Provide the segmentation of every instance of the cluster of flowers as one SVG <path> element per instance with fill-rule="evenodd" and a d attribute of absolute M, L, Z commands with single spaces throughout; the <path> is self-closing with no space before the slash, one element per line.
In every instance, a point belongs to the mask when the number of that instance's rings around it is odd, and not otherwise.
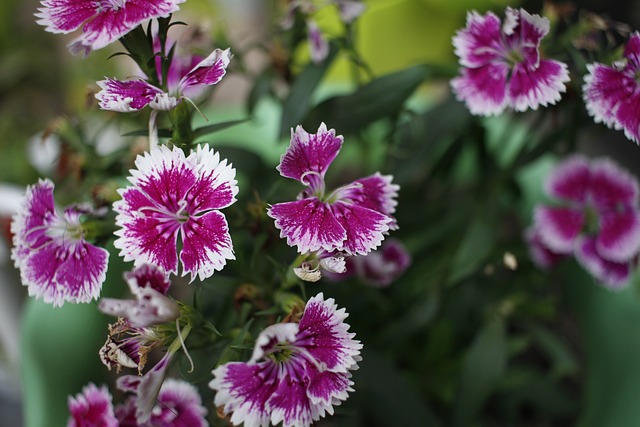
<path fill-rule="evenodd" d="M 107 275 L 109 252 L 97 243 L 105 239 L 98 225 L 108 219 L 108 208 L 96 209 L 86 204 L 73 204 L 61 210 L 55 207 L 54 183 L 46 178 L 29 187 L 11 224 L 13 239 L 12 258 L 30 295 L 54 306 L 97 300 L 100 311 L 119 318 L 109 327 L 108 338 L 98 355 L 109 369 L 136 369 L 138 375 L 123 375 L 117 379 L 117 389 L 130 395 L 124 403 L 114 405 L 108 388 L 90 383 L 77 395 L 69 398 L 69 426 L 92 425 L 116 426 L 207 425 L 205 408 L 196 388 L 185 381 L 167 378 L 167 370 L 178 351 L 192 328 L 192 308 L 169 296 L 173 276 L 189 276 L 190 282 L 206 280 L 235 258 L 229 225 L 222 210 L 234 204 L 239 190 L 234 167 L 206 143 L 188 151 L 176 145 L 160 144 L 155 123 L 159 111 L 170 111 L 201 88 L 216 84 L 223 78 L 231 58 L 230 50 L 215 49 L 207 58 L 178 58 L 165 35 L 152 37 L 156 73 L 124 81 L 108 78 L 97 83 L 101 90 L 96 95 L 101 109 L 122 112 L 137 111 L 150 106 L 149 150 L 138 156 L 128 178 L 130 185 L 117 191 L 120 197 L 112 206 L 116 228 L 114 245 L 125 262 L 133 262 L 134 268 L 123 276 L 131 291 L 132 299 L 99 298 Z M 273 204 L 267 209 L 282 237 L 301 254 L 294 273 L 304 280 L 316 281 L 324 270 L 338 278 L 355 273 L 385 287 L 409 265 L 409 258 L 400 244 L 392 243 L 378 254 L 371 252 L 381 245 L 389 231 L 398 229 L 394 214 L 399 187 L 392 183 L 392 177 L 377 173 L 326 192 L 324 174 L 339 152 L 344 140 L 323 123 L 313 135 L 298 127 L 292 131 L 291 141 L 277 168 L 283 177 L 300 181 L 305 187 L 295 201 Z M 348 314 L 321 293 L 308 300 L 300 318 L 266 327 L 258 336 L 250 361 L 224 363 L 215 369 L 209 386 L 216 391 L 215 404 L 234 424 L 306 426 L 330 413 L 352 392 L 351 371 L 357 368 L 362 346 L 344 321 Z M 183 0 L 43 0 L 37 16 L 48 32 L 61 33 L 82 32 L 69 45 L 70 52 L 88 54 L 122 38 L 148 20 L 169 18 Z M 346 20 L 353 20 L 363 10 L 357 1 L 337 1 Z M 165 355 L 150 369 L 145 370 L 150 351 L 162 347 Z M 373 254 L 369 265 L 363 260 L 347 272 L 347 262 Z M 298 7 L 310 12 L 303 2 L 293 2 L 291 13 Z M 156 326 L 176 324 L 171 334 Z"/>
<path fill-rule="evenodd" d="M 620 288 L 628 282 L 640 250 L 640 211 L 638 205 L 638 185 L 636 179 L 609 159 L 588 160 L 580 155 L 562 161 L 548 179 L 546 187 L 547 194 L 566 203 L 562 206 L 538 206 L 535 211 L 534 225 L 526 232 L 533 259 L 540 267 L 548 268 L 566 255 L 574 255 L 578 262 L 600 282 L 611 288 Z M 568 65 L 559 61 L 541 57 L 540 46 L 550 27 L 549 19 L 507 7 L 504 23 L 492 12 L 483 15 L 473 12 L 468 14 L 466 26 L 452 40 L 461 66 L 461 74 L 451 81 L 451 86 L 458 99 L 465 102 L 472 114 L 486 116 L 499 114 L 509 107 L 519 112 L 558 103 L 569 79 Z M 626 43 L 622 60 L 610 66 L 598 63 L 589 64 L 582 88 L 587 112 L 597 123 L 602 122 L 612 129 L 623 130 L 628 139 L 640 143 L 640 116 L 636 110 L 640 99 L 640 83 L 637 78 L 640 67 L 640 34 L 634 32 Z"/>

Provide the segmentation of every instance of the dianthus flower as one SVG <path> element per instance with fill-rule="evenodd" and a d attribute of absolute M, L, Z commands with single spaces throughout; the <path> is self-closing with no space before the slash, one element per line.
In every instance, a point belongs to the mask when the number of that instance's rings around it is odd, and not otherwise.
<path fill-rule="evenodd" d="M 115 406 L 115 413 L 121 427 L 205 427 L 209 426 L 206 420 L 207 409 L 202 405 L 201 397 L 194 386 L 184 381 L 168 377 L 162 384 L 155 400 L 151 400 L 154 404 L 147 421 L 141 423 L 136 415 L 138 401 L 137 396 L 130 396 L 124 403 Z"/>
<path fill-rule="evenodd" d="M 564 202 L 559 206 L 538 205 L 534 214 L 534 229 L 541 242 L 553 252 L 557 254 L 574 255 L 580 264 L 605 286 L 616 288 L 625 284 L 629 278 L 632 264 L 636 259 L 640 250 L 640 211 L 638 207 L 638 184 L 635 178 L 608 159 L 589 160 L 582 156 L 577 155 L 566 160 L 553 171 L 546 183 L 546 191 L 550 196 Z"/>
<path fill-rule="evenodd" d="M 135 296 L 136 300 L 126 300 L 110 298 L 101 298 L 98 305 L 99 310 L 106 314 L 125 318 L 135 327 L 145 327 L 170 321 L 176 319 L 179 315 L 179 309 L 175 301 L 166 296 L 171 283 L 167 275 L 154 265 L 144 264 L 132 271 L 125 273 L 125 278 L 132 294 Z"/>
<path fill-rule="evenodd" d="M 598 63 L 586 65 L 589 72 L 585 77 L 585 83 L 583 87 L 583 95 L 587 110 L 597 124 L 601 122 L 610 128 L 618 130 L 624 130 L 625 136 L 636 143 L 640 143 L 640 116 L 637 111 L 640 104 L 640 83 L 637 78 L 640 71 L 640 34 L 636 32 L 630 36 L 624 50 L 624 60 L 609 66 Z"/>
<path fill-rule="evenodd" d="M 92 383 L 90 383 L 83 388 L 82 392 L 73 397 L 69 396 L 68 401 L 70 416 L 66 427 L 93 427 L 97 426 L 106 427 L 119 427 L 119 422 L 115 415 L 112 401 L 112 397 L 106 386 L 97 387 Z"/>
<path fill-rule="evenodd" d="M 122 199 L 114 203 L 118 238 L 114 243 L 126 261 L 134 261 L 137 267 L 145 263 L 155 264 L 168 273 L 178 274 L 178 238 L 181 237 L 180 258 L 183 276 L 190 274 L 192 282 L 197 275 L 202 281 L 224 267 L 227 259 L 235 259 L 226 218 L 219 210 L 229 206 L 236 201 L 235 196 L 238 191 L 234 168 L 207 146 L 200 146 L 187 157 L 182 150 L 176 147 L 170 149 L 165 146 L 157 147 L 137 158 L 129 180 L 133 185 L 119 191 Z"/>
<path fill-rule="evenodd" d="M 37 23 L 46 27 L 47 32 L 68 34 L 82 28 L 82 34 L 69 44 L 69 48 L 72 53 L 78 53 L 82 52 L 86 55 L 92 50 L 96 50 L 106 46 L 117 40 L 148 19 L 166 17 L 179 9 L 178 5 L 186 0 L 44 0 L 40 2 L 43 7 L 34 15 L 38 18 Z"/>
<path fill-rule="evenodd" d="M 106 275 L 109 254 L 107 250 L 95 246 L 86 242 L 85 237 L 86 230 L 82 222 L 83 215 L 91 213 L 90 209 L 80 206 L 69 206 L 60 214 L 55 208 L 53 195 L 54 185 L 50 180 L 46 179 L 28 187 L 20 209 L 14 216 L 10 230 L 14 234 L 12 255 L 15 265 L 20 271 L 22 284 L 28 287 L 29 295 L 41 298 L 47 303 L 60 306 L 66 301 L 74 303 L 85 303 L 98 298 Z"/>
<path fill-rule="evenodd" d="M 325 172 L 340 150 L 343 142 L 342 136 L 336 136 L 334 129 L 328 130 L 323 122 L 315 134 L 309 134 L 299 125 L 292 134 L 290 145 L 283 155 L 277 168 L 282 176 L 297 180 L 308 187 L 298 197 L 296 201 L 274 204 L 268 210 L 268 215 L 275 220 L 275 225 L 290 246 L 296 246 L 301 254 L 323 250 L 330 253 L 337 251 L 352 255 L 368 253 L 382 242 L 387 231 L 397 228 L 395 220 L 391 215 L 395 210 L 397 193 L 400 187 L 391 183 L 392 177 L 377 173 L 357 180 L 326 194 L 324 180 Z"/>
<path fill-rule="evenodd" d="M 120 112 L 128 112 L 137 111 L 147 106 L 155 110 L 170 110 L 174 108 L 188 89 L 204 85 L 213 85 L 218 83 L 224 76 L 231 57 L 229 49 L 224 50 L 216 49 L 206 58 L 201 61 L 180 78 L 176 85 L 173 77 L 167 81 L 169 93 L 141 79 L 135 79 L 123 81 L 108 78 L 97 83 L 101 90 L 95 95 L 102 109 Z"/>
<path fill-rule="evenodd" d="M 265 328 L 258 336 L 251 359 L 247 362 L 229 362 L 216 368 L 213 372 L 214 378 L 209 385 L 216 393 L 214 403 L 225 414 L 231 414 L 231 423 L 255 426 L 267 426 L 270 421 L 274 425 L 282 423 L 283 427 L 296 426 L 308 426 L 328 413 L 333 415 L 333 405 L 338 405 L 348 397 L 348 392 L 353 391 L 350 371 L 356 369 L 362 344 L 353 339 L 355 334 L 347 332 L 349 327 L 343 320 L 348 316 L 343 309 L 338 310 L 332 298 L 327 299 L 320 293 L 308 301 L 299 324 L 295 323 L 280 323 Z"/>
<path fill-rule="evenodd" d="M 499 114 L 508 106 L 520 112 L 529 109 L 537 109 L 539 105 L 555 104 L 561 97 L 560 93 L 566 91 L 565 84 L 569 79 L 567 65 L 555 60 L 541 59 L 539 49 L 541 41 L 549 31 L 550 24 L 548 19 L 537 15 L 532 15 L 522 9 L 507 8 L 505 22 L 501 25 L 500 19 L 491 12 L 481 15 L 474 11 L 467 14 L 467 27 L 457 32 L 453 39 L 453 44 L 461 66 L 461 75 L 451 80 L 451 85 L 458 99 L 465 102 L 472 114 L 485 116 Z"/>

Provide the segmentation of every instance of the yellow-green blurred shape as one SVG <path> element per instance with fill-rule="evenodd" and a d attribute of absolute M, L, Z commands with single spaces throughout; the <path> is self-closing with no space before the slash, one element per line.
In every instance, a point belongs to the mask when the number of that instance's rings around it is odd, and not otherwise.
<path fill-rule="evenodd" d="M 370 65 L 374 75 L 383 75 L 421 63 L 443 63 L 455 61 L 451 40 L 456 31 L 465 25 L 467 11 L 474 10 L 481 12 L 494 9 L 501 17 L 505 5 L 516 6 L 519 2 L 504 0 L 371 0 L 365 2 L 367 9 L 356 23 L 357 39 L 356 46 L 365 61 Z M 341 26 L 334 8 L 324 8 L 316 18 L 321 28 L 330 35 L 339 32 Z M 331 71 L 330 78 L 334 80 L 343 80 L 349 77 L 350 67 L 345 57 L 341 57 Z"/>

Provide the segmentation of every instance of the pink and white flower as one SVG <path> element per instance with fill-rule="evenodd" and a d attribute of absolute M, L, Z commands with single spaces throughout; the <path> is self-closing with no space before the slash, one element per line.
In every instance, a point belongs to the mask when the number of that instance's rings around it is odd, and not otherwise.
<path fill-rule="evenodd" d="M 207 410 L 202 404 L 201 398 L 194 386 L 184 381 L 172 378 L 166 378 L 157 396 L 157 400 L 149 419 L 146 423 L 139 423 L 136 417 L 136 396 L 131 396 L 122 404 L 116 406 L 115 411 L 121 427 L 129 426 L 136 427 L 181 427 L 185 426 L 194 427 L 205 427 L 209 425 L 206 420 Z"/>
<path fill-rule="evenodd" d="M 114 42 L 148 19 L 165 18 L 179 9 L 178 5 L 186 0 L 41 0 L 42 6 L 35 15 L 38 19 L 37 23 L 46 27 L 46 32 L 68 34 L 81 28 L 82 34 L 75 39 L 69 44 L 69 48 L 72 53 L 78 53 L 82 52 L 86 55 L 92 50 L 100 49 Z"/>
<path fill-rule="evenodd" d="M 95 95 L 102 109 L 120 112 L 128 112 L 137 111 L 147 106 L 155 110 L 172 110 L 184 96 L 185 92 L 204 85 L 210 86 L 218 83 L 224 76 L 231 57 L 229 49 L 224 50 L 216 49 L 207 57 L 201 61 L 181 77 L 176 84 L 173 79 L 167 81 L 169 93 L 140 78 L 124 81 L 108 78 L 97 83 L 101 90 Z"/>
<path fill-rule="evenodd" d="M 587 110 L 596 123 L 603 123 L 610 128 L 618 130 L 624 130 L 625 136 L 637 144 L 640 142 L 640 114 L 638 114 L 638 105 L 640 105 L 640 84 L 637 77 L 640 70 L 640 33 L 635 32 L 631 35 L 624 49 L 624 60 L 609 66 L 598 63 L 587 64 L 588 73 L 585 77 L 585 83 L 583 87 L 583 95 Z"/>
<path fill-rule="evenodd" d="M 536 207 L 534 215 L 534 231 L 542 244 L 555 254 L 564 255 L 574 255 L 580 264 L 607 287 L 618 288 L 626 284 L 631 273 L 632 264 L 636 262 L 640 248 L 640 210 L 638 206 L 638 185 L 637 180 L 609 159 L 598 159 L 590 161 L 583 156 L 577 155 L 562 162 L 552 173 L 546 183 L 546 192 L 552 197 L 563 202 L 558 206 L 540 205 Z"/>
<path fill-rule="evenodd" d="M 136 300 L 126 300 L 110 298 L 101 298 L 98 305 L 99 310 L 106 314 L 119 317 L 125 318 L 135 327 L 141 328 L 174 320 L 180 315 L 177 303 L 166 295 L 171 284 L 167 274 L 154 265 L 144 264 L 130 272 L 125 273 L 125 278 L 131 292 L 135 296 Z"/>
<path fill-rule="evenodd" d="M 105 385 L 98 388 L 94 383 L 90 383 L 83 388 L 82 392 L 73 397 L 69 395 L 68 402 L 70 416 L 66 427 L 93 427 L 97 426 L 106 427 L 117 427 L 120 425 L 115 415 L 112 401 L 112 397 Z"/>
<path fill-rule="evenodd" d="M 457 32 L 453 39 L 453 44 L 461 66 L 461 75 L 451 80 L 451 86 L 458 99 L 465 102 L 472 114 L 485 116 L 499 114 L 508 107 L 520 112 L 556 103 L 566 89 L 565 84 L 569 79 L 567 65 L 559 61 L 540 58 L 540 42 L 549 33 L 550 24 L 548 19 L 537 15 L 532 15 L 522 9 L 507 8 L 504 24 L 492 11 L 482 15 L 474 11 L 467 13 L 467 27 Z"/>
<path fill-rule="evenodd" d="M 315 134 L 308 134 L 300 125 L 293 131 L 289 147 L 283 155 L 277 168 L 282 176 L 299 181 L 307 187 L 298 197 L 296 201 L 275 204 L 269 207 L 268 215 L 275 220 L 275 225 L 280 231 L 280 236 L 287 239 L 288 245 L 296 247 L 301 254 L 322 251 L 331 252 L 343 252 L 348 255 L 365 254 L 380 245 L 388 231 L 397 228 L 396 222 L 392 215 L 397 204 L 396 198 L 400 186 L 392 184 L 392 177 L 377 173 L 367 177 L 356 180 L 329 193 L 325 191 L 324 177 L 327 169 L 340 150 L 343 142 L 342 136 L 336 136 L 334 129 L 328 130 L 323 122 Z"/>
<path fill-rule="evenodd" d="M 85 303 L 98 298 L 107 272 L 109 254 L 107 250 L 94 246 L 85 240 L 86 231 L 82 222 L 82 217 L 92 212 L 84 206 L 69 206 L 61 214 L 56 210 L 53 195 L 54 185 L 50 180 L 46 179 L 28 187 L 20 209 L 14 216 L 11 226 L 13 241 L 12 259 L 20 271 L 22 284 L 27 286 L 29 295 L 60 307 L 65 301 L 75 303 Z"/>
<path fill-rule="evenodd" d="M 353 339 L 355 334 L 347 332 L 350 326 L 343 321 L 348 316 L 343 308 L 338 310 L 333 298 L 325 299 L 321 293 L 308 301 L 299 324 L 295 323 L 284 323 L 272 325 L 264 329 L 257 338 L 251 359 L 247 362 L 230 362 L 216 368 L 213 372 L 214 378 L 209 385 L 216 393 L 214 403 L 225 414 L 231 414 L 231 423 L 258 426 L 275 425 L 282 423 L 283 427 L 298 426 L 307 426 L 328 414 L 333 414 L 333 406 L 338 405 L 347 399 L 353 384 L 350 371 L 356 369 L 362 346 L 359 341 Z"/>
<path fill-rule="evenodd" d="M 187 157 L 182 150 L 176 147 L 170 149 L 165 146 L 157 147 L 137 158 L 129 180 L 133 186 L 118 190 L 123 199 L 114 203 L 118 238 L 114 243 L 126 261 L 134 261 L 136 267 L 146 263 L 157 265 L 168 273 L 178 274 L 178 247 L 181 246 L 179 257 L 183 276 L 190 274 L 192 282 L 197 275 L 202 281 L 224 267 L 227 260 L 235 259 L 227 222 L 220 210 L 234 203 L 238 192 L 235 169 L 208 146 L 200 146 Z"/>

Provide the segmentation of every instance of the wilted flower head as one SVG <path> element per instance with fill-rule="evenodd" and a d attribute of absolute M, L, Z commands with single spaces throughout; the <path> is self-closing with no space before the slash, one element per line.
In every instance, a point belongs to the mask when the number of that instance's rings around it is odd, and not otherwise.
<path fill-rule="evenodd" d="M 68 402 L 70 416 L 66 427 L 93 427 L 97 426 L 106 427 L 118 427 L 119 423 L 115 415 L 112 401 L 112 397 L 106 386 L 97 387 L 92 383 L 90 383 L 83 388 L 82 392 L 73 397 L 69 395 Z"/>
<path fill-rule="evenodd" d="M 549 33 L 550 24 L 548 19 L 537 15 L 532 15 L 522 9 L 507 8 L 505 22 L 501 24 L 500 19 L 491 12 L 481 15 L 474 11 L 467 14 L 467 27 L 459 31 L 453 38 L 453 44 L 461 66 L 461 75 L 451 80 L 451 85 L 458 99 L 465 102 L 472 114 L 485 116 L 498 114 L 508 107 L 521 111 L 536 109 L 541 105 L 555 104 L 561 97 L 560 93 L 566 91 L 565 84 L 569 79 L 566 63 L 548 59 L 541 59 L 539 49 L 541 40 Z"/>
<path fill-rule="evenodd" d="M 99 101 L 101 109 L 122 112 L 128 112 L 137 111 L 147 106 L 155 110 L 172 110 L 182 98 L 188 89 L 204 85 L 213 85 L 218 83 L 226 73 L 226 69 L 230 61 L 231 55 L 229 49 L 224 50 L 216 49 L 206 58 L 201 61 L 180 78 L 179 82 L 175 85 L 173 79 L 168 81 L 171 85 L 168 93 L 142 79 L 137 79 L 122 81 L 108 78 L 97 83 L 101 89 L 95 96 Z"/>
<path fill-rule="evenodd" d="M 28 287 L 29 295 L 41 298 L 47 303 L 60 306 L 66 301 L 74 303 L 85 303 L 98 298 L 106 275 L 109 253 L 105 249 L 97 247 L 86 242 L 82 216 L 92 211 L 82 206 L 69 206 L 60 214 L 55 208 L 53 195 L 54 185 L 50 180 L 46 179 L 28 187 L 20 209 L 13 218 L 11 229 L 13 240 L 12 258 L 20 271 L 22 284 Z"/>
<path fill-rule="evenodd" d="M 640 115 L 637 110 L 640 103 L 640 83 L 637 78 L 640 71 L 640 34 L 636 32 L 630 36 L 624 50 L 624 60 L 609 66 L 597 63 L 586 65 L 589 72 L 585 77 L 585 83 L 583 87 L 583 95 L 587 110 L 597 123 L 602 122 L 610 128 L 618 130 L 624 130 L 625 136 L 638 144 L 640 140 Z"/>
<path fill-rule="evenodd" d="M 299 196 L 297 201 L 274 204 L 268 210 L 268 215 L 275 220 L 275 225 L 290 246 L 297 246 L 299 252 L 303 254 L 322 250 L 328 252 L 343 252 L 349 255 L 365 254 L 381 244 L 386 232 L 397 227 L 394 219 L 391 215 L 395 210 L 397 193 L 400 187 L 392 183 L 392 177 L 376 174 L 356 180 L 329 193 L 325 192 L 325 172 L 340 150 L 344 139 L 336 135 L 334 130 L 328 130 L 323 122 L 315 134 L 309 134 L 299 125 L 292 134 L 291 142 L 286 152 L 282 156 L 278 169 L 282 176 L 300 181 L 307 187 Z"/>
<path fill-rule="evenodd" d="M 554 253 L 561 255 L 574 255 L 580 264 L 598 280 L 608 287 L 619 288 L 626 283 L 630 275 L 631 264 L 635 261 L 640 250 L 640 211 L 638 207 L 638 184 L 635 178 L 608 159 L 589 160 L 582 156 L 576 155 L 562 162 L 552 173 L 546 183 L 546 192 L 552 197 L 562 202 L 559 206 L 540 205 L 536 207 L 534 217 L 534 231 L 542 244 Z"/>
<path fill-rule="evenodd" d="M 117 322 L 109 325 L 109 333 L 106 341 L 99 351 L 99 355 L 102 362 L 109 370 L 115 367 L 118 374 L 123 367 L 130 368 L 136 368 L 140 374 L 146 365 L 148 355 L 151 350 L 163 344 L 163 338 L 150 328 L 133 326 L 127 319 L 119 318 Z"/>
<path fill-rule="evenodd" d="M 175 301 L 166 296 L 171 283 L 166 273 L 154 265 L 144 264 L 129 272 L 125 273 L 125 278 L 132 294 L 135 296 L 136 300 L 125 300 L 109 298 L 102 298 L 98 305 L 99 310 L 106 314 L 126 318 L 134 327 L 144 327 L 167 322 L 176 319 L 179 315 L 179 309 Z"/>
<path fill-rule="evenodd" d="M 192 282 L 197 275 L 202 281 L 224 267 L 226 260 L 235 258 L 226 218 L 219 210 L 233 204 L 238 191 L 234 168 L 207 146 L 200 146 L 187 157 L 181 149 L 160 146 L 137 158 L 135 162 L 137 169 L 131 171 L 130 181 L 132 186 L 119 190 L 122 198 L 112 206 L 117 213 L 116 224 L 121 228 L 115 232 L 118 237 L 114 244 L 126 261 L 134 261 L 136 266 L 148 263 L 157 265 L 167 272 L 178 274 L 178 238 L 182 241 L 179 256 L 182 267 L 182 276 L 190 274 Z"/>
<path fill-rule="evenodd" d="M 161 17 L 166 17 L 179 9 L 178 5 L 186 0 L 41 0 L 42 6 L 35 15 L 38 19 L 37 23 L 46 27 L 47 32 L 68 34 L 82 28 L 82 34 L 69 44 L 69 48 L 72 53 L 82 53 L 87 54 L 92 50 L 103 48 L 123 36 L 146 20 Z"/>
<path fill-rule="evenodd" d="M 270 422 L 274 425 L 281 423 L 284 427 L 295 426 L 309 426 L 312 422 L 324 417 L 326 413 L 333 414 L 333 406 L 347 399 L 352 384 L 350 371 L 356 369 L 362 344 L 353 339 L 355 334 L 347 332 L 349 327 L 343 320 L 348 316 L 343 309 L 338 310 L 333 299 L 324 299 L 322 292 L 308 301 L 299 324 L 293 323 L 283 323 L 272 325 L 264 329 L 257 338 L 253 354 L 249 362 L 230 362 L 216 368 L 213 372 L 214 378 L 208 385 L 217 392 L 214 403 L 226 414 L 231 414 L 231 422 L 235 425 L 242 424 L 256 426 L 266 426 Z"/>

